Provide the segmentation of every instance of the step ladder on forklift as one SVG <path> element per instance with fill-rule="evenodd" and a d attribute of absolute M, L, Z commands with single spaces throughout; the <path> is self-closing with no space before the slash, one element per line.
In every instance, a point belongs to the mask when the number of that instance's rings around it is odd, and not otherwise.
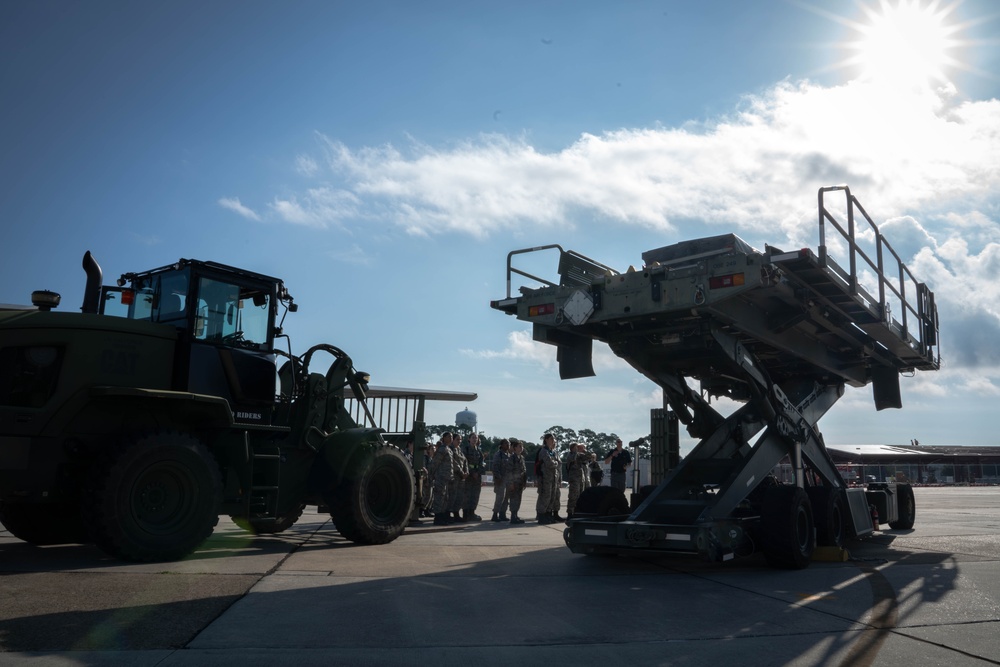
<path fill-rule="evenodd" d="M 643 269 L 621 272 L 555 245 L 512 251 L 507 260 L 507 298 L 492 302 L 494 308 L 533 324 L 533 339 L 556 346 L 562 379 L 592 376 L 592 340 L 604 341 L 618 355 L 663 389 L 664 409 L 652 412 L 653 456 L 672 463 L 677 458 L 678 428 L 662 425 L 674 419 L 699 441 L 691 453 L 669 470 L 660 464 L 661 477 L 627 499 L 619 490 L 596 486 L 583 494 L 565 534 L 568 547 L 578 553 L 616 553 L 648 550 L 697 554 L 717 562 L 761 551 L 773 566 L 799 568 L 807 566 L 817 543 L 841 549 L 848 539 L 868 536 L 883 522 L 900 529 L 912 527 L 915 510 L 911 487 L 891 480 L 862 487 L 848 487 L 828 454 L 817 424 L 850 386 L 872 385 L 876 409 L 901 407 L 899 374 L 939 368 L 937 312 L 931 290 L 916 280 L 845 185 L 819 190 L 819 254 L 807 248 L 787 253 L 770 246 L 762 254 L 732 234 L 682 242 L 643 253 Z M 546 280 L 511 265 L 516 256 L 555 249 L 559 254 L 559 282 Z M 708 400 L 721 395 L 743 404 L 729 416 L 721 415 Z M 846 222 L 826 205 L 827 194 L 844 193 Z M 782 484 L 771 472 L 788 460 L 795 480 Z M 846 269 L 834 260 L 827 248 L 828 226 L 834 246 L 847 255 Z M 519 296 L 511 296 L 512 275 L 528 279 Z M 858 237 L 870 239 L 875 251 L 863 249 Z M 693 390 L 687 380 L 700 381 L 700 391 Z M 858 222 L 868 223 L 862 235 L 856 228 Z M 876 283 L 867 289 L 859 276 Z"/>

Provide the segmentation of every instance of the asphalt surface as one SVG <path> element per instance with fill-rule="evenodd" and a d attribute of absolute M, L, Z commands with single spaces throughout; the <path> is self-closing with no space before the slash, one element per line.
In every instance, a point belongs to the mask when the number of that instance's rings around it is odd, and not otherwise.
<path fill-rule="evenodd" d="M 392 544 L 374 547 L 356 546 L 339 537 L 327 517 L 307 512 L 296 526 L 279 536 L 251 537 L 225 519 L 205 546 L 183 562 L 133 565 L 112 560 L 91 546 L 32 547 L 0 531 L 0 665 L 426 665 L 703 665 L 1000 666 L 1000 487 L 916 489 L 917 519 L 914 531 L 884 531 L 850 546 L 847 562 L 814 562 L 804 571 L 774 571 L 759 556 L 718 565 L 678 556 L 591 557 L 572 554 L 563 544 L 561 525 L 481 523 L 411 529 Z M 486 487 L 482 515 L 493 495 Z M 534 494 L 528 489 L 525 506 L 533 506 Z"/>

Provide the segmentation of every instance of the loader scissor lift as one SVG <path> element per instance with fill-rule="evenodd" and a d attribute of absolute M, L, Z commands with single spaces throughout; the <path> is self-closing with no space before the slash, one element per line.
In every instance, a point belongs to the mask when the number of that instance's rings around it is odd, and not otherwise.
<path fill-rule="evenodd" d="M 568 547 L 579 554 L 647 550 L 700 554 L 714 561 L 761 551 L 774 566 L 805 567 L 816 543 L 841 547 L 847 538 L 869 535 L 882 521 L 899 528 L 911 528 L 915 511 L 911 487 L 888 480 L 862 488 L 848 488 L 826 450 L 817 422 L 844 393 L 844 387 L 872 385 L 876 408 L 900 407 L 899 374 L 939 368 L 937 312 L 932 292 L 911 273 L 845 185 L 819 189 L 819 248 L 785 252 L 768 245 L 762 253 L 731 234 L 682 242 L 643 253 L 643 268 L 621 272 L 555 245 L 512 251 L 507 260 L 507 297 L 490 305 L 533 325 L 533 339 L 555 345 L 562 379 L 592 376 L 592 340 L 605 341 L 615 353 L 663 389 L 664 409 L 699 440 L 696 448 L 654 486 L 633 494 L 631 503 L 620 491 L 604 486 L 586 490 L 565 532 Z M 525 253 L 554 252 L 559 254 L 559 283 L 540 278 L 512 264 Z M 721 395 L 743 404 L 725 417 L 709 401 Z M 771 472 L 783 461 L 790 462 L 795 482 L 782 485 Z M 845 203 L 836 216 L 825 201 L 828 193 L 844 193 Z M 511 295 L 512 277 L 516 275 L 533 283 Z M 699 381 L 698 392 L 688 382 Z"/>

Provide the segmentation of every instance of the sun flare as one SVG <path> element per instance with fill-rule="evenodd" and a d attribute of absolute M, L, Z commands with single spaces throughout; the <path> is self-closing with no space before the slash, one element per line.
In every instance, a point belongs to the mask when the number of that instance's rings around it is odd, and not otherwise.
<path fill-rule="evenodd" d="M 887 0 L 880 0 L 878 7 L 862 6 L 868 22 L 854 25 L 861 36 L 848 45 L 854 54 L 847 63 L 859 69 L 860 78 L 880 85 L 909 87 L 948 82 L 947 69 L 956 63 L 949 52 L 958 44 L 954 37 L 958 28 L 948 24 L 948 15 L 956 5 L 941 6 L 938 2 L 922 3 L 918 0 L 898 0 L 894 5 Z"/>

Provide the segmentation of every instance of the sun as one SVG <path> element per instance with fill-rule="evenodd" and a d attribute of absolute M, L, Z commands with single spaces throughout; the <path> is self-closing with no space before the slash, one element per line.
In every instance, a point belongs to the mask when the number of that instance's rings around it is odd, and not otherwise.
<path fill-rule="evenodd" d="M 848 47 L 853 53 L 846 64 L 859 70 L 860 78 L 881 86 L 902 87 L 920 87 L 948 82 L 948 68 L 958 64 L 949 52 L 959 44 L 955 37 L 958 27 L 948 23 L 949 15 L 956 4 L 941 6 L 939 2 L 922 3 L 918 0 L 898 0 L 894 3 L 884 0 L 880 0 L 878 7 L 862 6 L 868 22 L 851 25 L 861 34 L 858 39 L 849 43 Z"/>

